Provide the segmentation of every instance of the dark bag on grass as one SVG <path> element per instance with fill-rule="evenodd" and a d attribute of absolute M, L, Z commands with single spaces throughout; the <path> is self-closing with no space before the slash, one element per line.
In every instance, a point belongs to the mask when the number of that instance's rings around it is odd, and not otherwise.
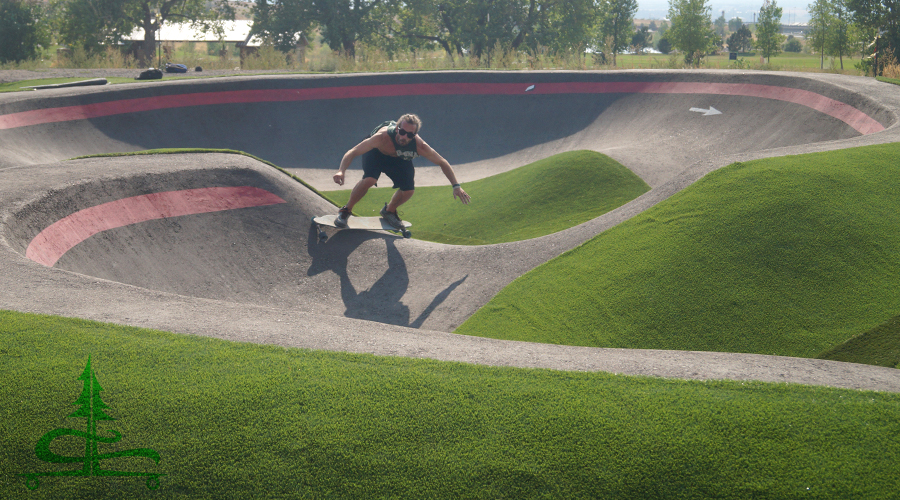
<path fill-rule="evenodd" d="M 141 72 L 139 76 L 134 79 L 139 80 L 146 80 L 161 79 L 163 78 L 163 74 L 161 70 L 155 68 L 151 68 L 147 70 L 142 72 Z"/>
<path fill-rule="evenodd" d="M 165 69 L 166 73 L 186 73 L 188 69 L 186 65 L 182 64 L 167 63 Z"/>

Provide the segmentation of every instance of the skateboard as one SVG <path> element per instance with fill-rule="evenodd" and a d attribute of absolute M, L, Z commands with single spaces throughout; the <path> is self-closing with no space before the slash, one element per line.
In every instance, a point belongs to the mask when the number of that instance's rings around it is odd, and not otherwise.
<path fill-rule="evenodd" d="M 411 238 L 411 232 L 407 229 L 413 224 L 403 220 L 403 229 L 398 229 L 391 225 L 381 217 L 360 217 L 352 216 L 348 221 L 348 226 L 345 228 L 338 227 L 333 223 L 338 214 L 326 215 L 312 218 L 312 223 L 316 225 L 318 229 L 318 239 L 323 242 L 327 240 L 328 236 L 324 229 L 325 225 L 339 230 L 350 229 L 376 231 L 380 230 L 389 231 L 400 231 L 404 238 Z"/>

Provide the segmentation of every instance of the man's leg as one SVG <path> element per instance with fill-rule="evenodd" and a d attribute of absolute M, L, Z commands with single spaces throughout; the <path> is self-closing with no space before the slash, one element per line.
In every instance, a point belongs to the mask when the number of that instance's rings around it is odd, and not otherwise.
<path fill-rule="evenodd" d="M 402 160 L 398 158 L 394 162 L 390 169 L 385 171 L 394 182 L 394 187 L 398 188 L 387 205 L 386 210 L 390 213 L 396 214 L 398 207 L 404 204 L 413 196 L 415 187 L 414 179 L 415 173 L 414 167 L 411 160 Z"/>
<path fill-rule="evenodd" d="M 388 205 L 387 209 L 389 212 L 396 213 L 399 206 L 407 202 L 414 194 L 414 190 L 397 190 L 392 197 Z"/>
<path fill-rule="evenodd" d="M 365 196 L 369 189 L 377 183 L 377 179 L 370 177 L 363 177 L 354 187 L 352 191 L 348 202 L 345 206 L 352 212 L 353 207 Z"/>
<path fill-rule="evenodd" d="M 350 198 L 347 204 L 340 209 L 336 218 L 335 217 L 334 225 L 340 228 L 346 228 L 354 206 L 362 199 L 370 188 L 376 184 L 377 179 L 370 177 L 365 177 L 356 184 L 351 192 Z"/>

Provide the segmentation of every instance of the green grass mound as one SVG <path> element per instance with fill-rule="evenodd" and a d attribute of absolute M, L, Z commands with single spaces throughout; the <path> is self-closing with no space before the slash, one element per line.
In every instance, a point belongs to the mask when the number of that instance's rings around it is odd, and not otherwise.
<path fill-rule="evenodd" d="M 47 85 L 52 85 L 86 80 L 89 78 L 48 78 L 46 79 L 24 80 L 10 82 L 0 83 L 0 92 L 33 91 L 33 89 L 23 88 L 24 87 Z"/>
<path fill-rule="evenodd" d="M 822 359 L 869 364 L 888 367 L 900 368 L 900 316 L 896 316 L 887 322 L 872 329 L 818 356 Z"/>
<path fill-rule="evenodd" d="M 63 78 L 49 78 L 29 80 L 23 80 L 4 83 L 0 83 L 0 92 L 35 91 L 35 89 L 25 88 L 26 87 L 38 86 L 77 82 L 99 78 L 106 78 L 109 85 L 136 83 L 148 83 L 187 79 L 212 78 L 222 77 L 228 75 L 212 76 L 205 76 L 201 73 L 193 74 L 192 71 L 187 74 L 169 73 L 164 74 L 164 78 L 157 80 L 135 80 L 135 78 L 123 77 L 85 77 Z M 145 69 L 134 69 L 134 77 L 136 77 Z"/>
<path fill-rule="evenodd" d="M 445 243 L 480 245 L 529 239 L 553 233 L 593 219 L 628 202 L 649 190 L 647 184 L 625 167 L 607 156 L 591 151 L 576 151 L 561 154 L 494 176 L 465 184 L 464 188 L 472 197 L 472 202 L 466 207 L 454 199 L 449 186 L 419 187 L 412 199 L 400 208 L 401 217 L 413 223 L 413 238 Z M 389 188 L 372 188 L 353 211 L 361 216 L 376 216 L 395 191 Z M 343 206 L 349 198 L 350 190 L 325 192 L 339 206 Z M 389 185 L 390 180 L 382 176 L 382 182 Z"/>
<path fill-rule="evenodd" d="M 434 361 L 321 352 L 239 343 L 61 318 L 0 311 L 0 464 L 0 498 L 132 499 L 149 498 L 574 498 L 892 498 L 898 490 L 897 464 L 900 460 L 900 395 L 791 385 L 744 382 L 695 382 L 586 373 L 487 367 Z M 140 456 L 99 460 L 101 469 L 162 474 L 159 489 L 150 491 L 139 477 L 43 477 L 37 490 L 28 491 L 20 474 L 81 469 L 82 463 L 48 463 L 38 458 L 34 448 L 43 435 L 60 428 L 86 430 L 87 418 L 70 416 L 84 406 L 82 373 L 89 357 L 100 388 L 93 399 L 112 420 L 96 420 L 98 436 L 122 435 L 118 443 L 97 443 L 99 454 L 147 447 L 160 455 L 159 463 Z M 86 439 L 67 436 L 51 442 L 52 452 L 83 458 Z"/>
<path fill-rule="evenodd" d="M 81 77 L 76 78 L 50 78 L 30 80 L 23 80 L 4 83 L 0 83 L 0 92 L 34 91 L 36 90 L 22 87 L 27 87 L 59 84 L 77 82 L 94 79 L 93 77 L 89 78 Z M 109 84 L 132 83 L 136 81 L 132 78 L 106 77 Z M 136 77 L 142 71 L 136 69 L 134 72 Z"/>
<path fill-rule="evenodd" d="M 459 334 L 586 346 L 739 352 L 814 357 L 886 321 L 900 311 L 900 166 L 900 143 L 823 153 L 784 157 L 735 164 L 712 173 L 670 199 L 517 279 L 456 330 Z"/>

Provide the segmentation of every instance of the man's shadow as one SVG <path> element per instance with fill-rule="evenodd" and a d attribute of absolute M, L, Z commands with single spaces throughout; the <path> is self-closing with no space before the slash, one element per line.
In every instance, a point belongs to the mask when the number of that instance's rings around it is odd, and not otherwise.
<path fill-rule="evenodd" d="M 409 289 L 409 276 L 405 261 L 396 247 L 397 236 L 383 235 L 368 231 L 339 231 L 324 242 L 319 242 L 315 226 L 311 226 L 308 238 L 308 252 L 313 260 L 306 275 L 313 276 L 330 270 L 339 276 L 341 287 L 341 297 L 345 307 L 344 316 L 352 318 L 368 320 L 389 324 L 419 328 L 440 303 L 444 301 L 456 287 L 466 280 L 466 276 L 438 294 L 428 307 L 411 324 L 409 307 L 400 301 Z M 386 257 L 388 268 L 382 276 L 367 290 L 357 291 L 351 281 L 348 270 L 348 262 L 350 257 L 364 242 L 376 239 L 384 240 L 386 246 Z"/>

